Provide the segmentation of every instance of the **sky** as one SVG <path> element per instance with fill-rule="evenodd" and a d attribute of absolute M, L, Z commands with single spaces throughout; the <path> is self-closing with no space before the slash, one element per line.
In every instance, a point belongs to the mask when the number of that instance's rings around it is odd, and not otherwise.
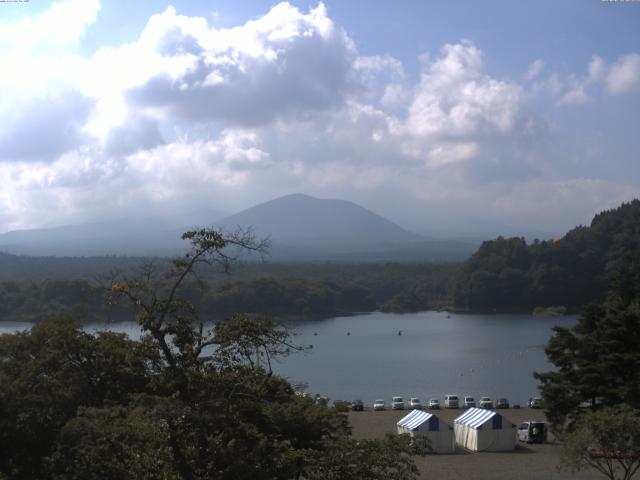
<path fill-rule="evenodd" d="M 594 213 L 640 196 L 640 2 L 588 0 L 487 1 L 477 2 L 328 0 L 324 2 L 194 1 L 59 0 L 55 1 L 0 2 L 0 232 L 112 219 L 151 216 L 182 218 L 198 211 L 214 219 L 291 192 L 351 200 L 422 234 L 472 234 L 530 232 L 552 235 L 589 222 Z"/>

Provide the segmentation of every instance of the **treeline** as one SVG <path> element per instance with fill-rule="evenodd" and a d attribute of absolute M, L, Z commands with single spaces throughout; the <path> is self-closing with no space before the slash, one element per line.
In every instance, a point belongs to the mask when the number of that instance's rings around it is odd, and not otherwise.
<path fill-rule="evenodd" d="M 179 297 L 194 304 L 203 319 L 220 319 L 237 312 L 260 314 L 289 319 L 325 317 L 378 310 L 402 312 L 441 307 L 448 302 L 447 292 L 456 264 L 383 264 L 379 265 L 333 264 L 255 264 L 238 266 L 232 275 L 216 275 L 203 271 L 198 281 L 191 281 L 180 287 Z M 133 312 L 129 304 L 115 301 L 111 298 L 109 277 L 95 271 L 96 280 L 55 278 L 44 280 L 0 281 L 0 320 L 29 321 L 40 321 L 54 312 L 68 314 L 87 322 L 105 322 L 133 319 Z"/>
<path fill-rule="evenodd" d="M 596 215 L 589 226 L 580 226 L 570 231 L 562 238 L 548 241 L 535 241 L 528 245 L 523 238 L 500 238 L 483 243 L 479 249 L 456 273 L 452 290 L 453 301 L 458 309 L 479 310 L 518 310 L 561 305 L 575 311 L 585 304 L 603 301 L 611 274 L 625 258 L 640 256 L 640 200 L 635 200 L 619 207 Z"/>

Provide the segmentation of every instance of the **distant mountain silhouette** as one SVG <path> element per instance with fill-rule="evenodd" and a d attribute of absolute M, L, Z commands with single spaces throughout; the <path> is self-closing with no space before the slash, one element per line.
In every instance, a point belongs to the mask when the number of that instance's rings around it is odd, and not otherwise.
<path fill-rule="evenodd" d="M 33 229 L 10 231 L 0 236 L 0 251 L 9 253 L 26 255 L 77 256 L 118 255 L 172 255 L 185 248 L 180 243 L 179 235 L 175 231 L 175 226 L 165 220 L 148 219 L 130 219 L 71 225 L 41 229 Z"/>
<path fill-rule="evenodd" d="M 230 230 L 238 226 L 246 227 L 251 226 L 258 235 L 271 237 L 274 242 L 300 246 L 361 250 L 365 247 L 378 246 L 390 246 L 425 240 L 424 237 L 404 229 L 392 222 L 352 202 L 335 199 L 320 199 L 301 194 L 293 194 L 274 199 L 247 209 L 220 221 L 216 224 Z"/>
<path fill-rule="evenodd" d="M 407 230 L 385 218 L 352 202 L 335 199 L 320 199 L 301 194 L 291 194 L 254 206 L 214 223 L 215 227 L 233 231 L 239 227 L 253 228 L 258 237 L 270 236 L 272 243 L 269 258 L 273 261 L 330 261 L 349 262 L 437 260 L 452 261 L 466 259 L 477 247 L 480 241 L 433 240 Z M 63 226 L 54 228 L 12 231 L 0 236 L 0 252 L 29 255 L 82 256 L 117 255 L 148 256 L 172 256 L 183 252 L 187 246 L 179 236 L 190 227 L 184 219 L 175 220 L 146 218 L 111 221 L 97 223 Z M 192 225 L 211 224 L 215 218 Z"/>

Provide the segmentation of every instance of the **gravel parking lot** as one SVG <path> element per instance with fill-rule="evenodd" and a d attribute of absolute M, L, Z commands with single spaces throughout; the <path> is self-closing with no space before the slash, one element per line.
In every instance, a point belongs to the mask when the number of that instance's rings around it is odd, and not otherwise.
<path fill-rule="evenodd" d="M 457 479 L 478 480 L 547 479 L 551 480 L 570 479 L 603 479 L 600 473 L 593 471 L 585 471 L 574 474 L 558 471 L 560 456 L 560 446 L 551 435 L 547 444 L 518 444 L 515 451 L 502 453 L 490 452 L 470 453 L 460 449 L 453 454 L 435 454 L 420 458 L 416 462 L 420 469 L 422 479 L 436 479 L 440 480 Z M 381 411 L 375 412 L 368 409 L 362 412 L 352 412 L 348 414 L 355 438 L 379 438 L 388 433 L 396 433 L 396 423 L 410 411 Z M 498 410 L 504 418 L 517 425 L 527 420 L 546 420 L 542 410 L 523 408 Z M 464 410 L 445 410 L 432 411 L 442 420 L 453 426 L 453 420 Z"/>

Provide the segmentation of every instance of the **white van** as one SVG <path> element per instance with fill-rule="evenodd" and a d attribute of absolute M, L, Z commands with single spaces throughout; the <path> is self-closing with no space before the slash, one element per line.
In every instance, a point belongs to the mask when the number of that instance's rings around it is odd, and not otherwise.
<path fill-rule="evenodd" d="M 457 395 L 449 394 L 450 395 L 445 395 L 444 406 L 445 408 L 450 409 L 455 409 L 459 408 L 459 399 Z"/>

